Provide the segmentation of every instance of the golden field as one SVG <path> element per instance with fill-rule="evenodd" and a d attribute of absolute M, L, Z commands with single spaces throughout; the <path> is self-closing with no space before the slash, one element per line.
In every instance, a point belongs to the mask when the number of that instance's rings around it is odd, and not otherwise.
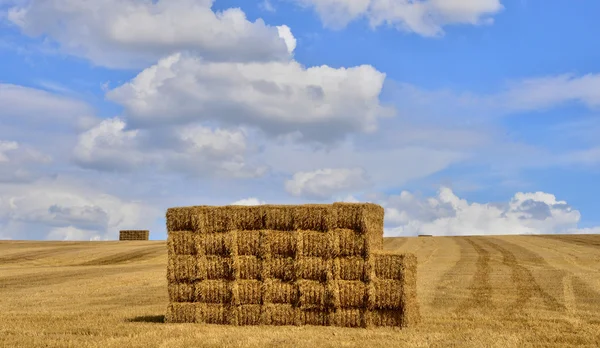
<path fill-rule="evenodd" d="M 236 327 L 194 324 L 166 324 L 162 322 L 168 302 L 166 272 L 167 254 L 166 241 L 64 242 L 0 241 L 0 347 L 392 347 L 399 346 L 422 347 L 538 347 L 600 346 L 600 235 L 571 235 L 561 236 L 437 237 L 385 238 L 384 249 L 415 253 L 418 258 L 418 292 L 422 321 L 418 327 L 405 329 L 391 328 L 361 329 L 326 327 Z"/>

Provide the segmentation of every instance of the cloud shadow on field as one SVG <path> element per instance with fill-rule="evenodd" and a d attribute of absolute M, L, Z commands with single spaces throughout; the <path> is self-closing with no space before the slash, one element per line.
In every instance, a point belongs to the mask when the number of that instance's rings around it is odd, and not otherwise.
<path fill-rule="evenodd" d="M 144 316 L 139 316 L 126 320 L 129 322 L 133 322 L 152 323 L 164 323 L 165 321 L 165 316 L 163 315 L 148 315 Z"/>

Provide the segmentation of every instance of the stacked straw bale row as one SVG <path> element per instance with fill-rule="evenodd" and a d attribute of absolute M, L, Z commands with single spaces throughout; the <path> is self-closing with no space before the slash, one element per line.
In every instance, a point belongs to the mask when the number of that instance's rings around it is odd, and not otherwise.
<path fill-rule="evenodd" d="M 195 322 L 238 325 L 327 325 L 358 327 L 381 326 L 408 326 L 419 321 L 419 311 L 416 299 L 416 257 L 411 254 L 397 255 L 382 252 L 383 234 L 383 208 L 373 204 L 334 203 L 334 205 L 268 206 L 242 207 L 238 206 L 169 208 L 167 212 L 169 305 L 166 318 L 168 322 Z"/>
<path fill-rule="evenodd" d="M 121 241 L 142 240 L 149 240 L 149 231 L 147 230 L 121 230 L 119 234 L 119 240 Z"/>

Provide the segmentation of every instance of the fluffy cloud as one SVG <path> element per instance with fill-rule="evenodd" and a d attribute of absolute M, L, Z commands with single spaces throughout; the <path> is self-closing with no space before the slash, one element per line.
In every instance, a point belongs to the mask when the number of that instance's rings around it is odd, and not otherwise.
<path fill-rule="evenodd" d="M 389 111 L 380 105 L 378 98 L 385 76 L 369 65 L 337 69 L 326 66 L 306 68 L 294 61 L 259 63 L 212 63 L 188 55 L 176 54 L 159 61 L 159 63 L 141 72 L 130 82 L 107 92 L 107 98 L 124 106 L 130 127 L 145 128 L 161 125 L 211 121 L 226 125 L 247 125 L 257 127 L 268 133 L 275 135 L 298 133 L 305 139 L 326 142 L 339 138 L 350 132 L 371 132 L 377 129 L 377 118 L 389 115 Z"/>
<path fill-rule="evenodd" d="M 267 25 L 260 18 L 251 23 L 239 8 L 231 8 L 221 12 L 212 12 L 213 0 L 107 0 L 95 2 L 84 0 L 31 0 L 9 8 L 7 18 L 27 35 L 35 37 L 45 35 L 56 41 L 64 52 L 89 59 L 99 65 L 111 67 L 140 67 L 156 62 L 160 57 L 180 51 L 191 51 L 211 61 L 259 61 L 288 59 L 295 45 L 295 40 L 286 26 L 272 27 Z"/>
<path fill-rule="evenodd" d="M 32 181 L 39 176 L 38 170 L 40 166 L 44 166 L 52 161 L 52 157 L 46 154 L 44 154 L 29 146 L 23 146 L 17 142 L 13 141 L 6 141 L 0 140 L 0 183 L 20 183 Z"/>
<path fill-rule="evenodd" d="M 73 153 L 74 162 L 83 167 L 104 171 L 130 171 L 150 167 L 167 172 L 174 172 L 190 176 L 206 176 L 251 177 L 263 175 L 266 168 L 246 164 L 244 155 L 248 152 L 245 133 L 240 130 L 232 131 L 196 126 L 149 131 L 141 130 L 126 130 L 126 123 L 118 118 L 103 120 L 99 125 L 81 134 Z"/>
<path fill-rule="evenodd" d="M 230 204 L 233 205 L 242 205 L 246 206 L 263 205 L 267 203 L 254 197 L 249 197 L 251 198 L 247 198 L 236 201 Z"/>
<path fill-rule="evenodd" d="M 364 189 L 370 185 L 370 181 L 365 171 L 361 168 L 327 168 L 309 172 L 299 172 L 294 174 L 291 180 L 288 180 L 285 184 L 286 191 L 295 196 L 302 196 L 307 198 L 320 199 L 326 199 L 336 194 Z"/>
<path fill-rule="evenodd" d="M 366 17 L 372 27 L 388 24 L 402 30 L 416 33 L 423 36 L 438 36 L 443 34 L 443 27 L 447 25 L 462 24 L 476 25 L 485 24 L 493 22 L 492 16 L 504 9 L 499 0 L 479 0 L 475 1 L 455 0 L 397 0 L 393 1 L 387 0 L 294 0 L 299 4 L 312 7 L 316 10 L 324 24 L 329 27 L 336 28 L 344 27 L 351 21 L 360 17 Z"/>
<path fill-rule="evenodd" d="M 41 179 L 33 183 L 25 185 L 0 185 L 0 224 L 8 238 L 17 239 L 28 239 L 32 238 L 41 239 L 68 239 L 115 238 L 120 229 L 141 228 L 150 221 L 148 217 L 155 217 L 159 215 L 159 211 L 142 203 L 131 201 L 126 201 L 114 196 L 93 189 L 88 185 L 84 185 L 76 180 L 60 177 L 56 179 Z"/>
<path fill-rule="evenodd" d="M 493 235 L 526 234 L 571 233 L 578 231 L 577 224 L 580 219 L 580 212 L 573 209 L 564 201 L 558 201 L 554 195 L 542 192 L 528 193 L 516 193 L 508 203 L 470 203 L 458 197 L 448 188 L 441 188 L 437 197 L 422 198 L 405 191 L 399 195 L 389 197 L 383 204 L 386 210 L 386 222 L 389 227 L 386 231 L 386 235 L 391 236 L 424 234 L 441 235 Z"/>

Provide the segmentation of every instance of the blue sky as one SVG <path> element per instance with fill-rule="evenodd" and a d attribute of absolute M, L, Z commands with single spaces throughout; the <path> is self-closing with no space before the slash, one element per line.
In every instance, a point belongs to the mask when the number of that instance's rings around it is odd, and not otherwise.
<path fill-rule="evenodd" d="M 170 206 L 205 204 L 307 203 L 341 201 L 372 201 L 386 207 L 386 236 L 425 234 L 443 235 L 549 233 L 600 233 L 600 218 L 595 203 L 600 195 L 600 49 L 592 40 L 600 35 L 600 26 L 593 22 L 600 8 L 598 1 L 558 2 L 515 0 L 448 1 L 314 0 L 227 1 L 223 0 L 97 1 L 92 9 L 84 0 L 0 0 L 0 239 L 115 239 L 119 229 L 150 228 L 152 239 L 165 239 L 164 212 Z"/>

